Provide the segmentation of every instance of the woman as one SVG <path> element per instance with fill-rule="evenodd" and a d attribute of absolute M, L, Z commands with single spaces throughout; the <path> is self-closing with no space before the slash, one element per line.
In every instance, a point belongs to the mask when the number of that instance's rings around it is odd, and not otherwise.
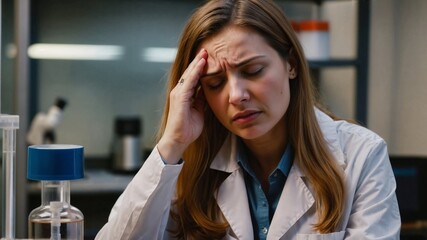
<path fill-rule="evenodd" d="M 113 207 L 108 222 L 97 235 L 98 239 L 399 239 L 400 219 L 395 193 L 396 186 L 384 141 L 371 131 L 344 121 L 335 120 L 316 108 L 307 63 L 292 27 L 281 11 L 273 2 L 264 0 L 216 0 L 208 2 L 193 14 L 183 32 L 169 78 L 168 95 L 157 145 L 143 166 Z"/>

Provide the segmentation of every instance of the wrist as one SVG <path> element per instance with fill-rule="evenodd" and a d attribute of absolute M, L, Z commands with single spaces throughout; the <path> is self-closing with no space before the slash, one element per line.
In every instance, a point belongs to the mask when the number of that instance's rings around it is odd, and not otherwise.
<path fill-rule="evenodd" d="M 179 144 L 161 138 L 157 144 L 157 149 L 164 162 L 168 164 L 176 164 L 181 160 L 185 147 L 184 147 Z"/>

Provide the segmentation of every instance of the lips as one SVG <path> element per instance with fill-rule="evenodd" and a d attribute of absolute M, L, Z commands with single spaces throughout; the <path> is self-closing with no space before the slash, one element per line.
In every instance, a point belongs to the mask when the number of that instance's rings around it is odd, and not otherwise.
<path fill-rule="evenodd" d="M 237 113 L 233 116 L 232 121 L 235 123 L 239 123 L 239 124 L 243 123 L 247 123 L 252 121 L 258 117 L 261 113 L 260 111 L 252 110 L 246 110 Z"/>

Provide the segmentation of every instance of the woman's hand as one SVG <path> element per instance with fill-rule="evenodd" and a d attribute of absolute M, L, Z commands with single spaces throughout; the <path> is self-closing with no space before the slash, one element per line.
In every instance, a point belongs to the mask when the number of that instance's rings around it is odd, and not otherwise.
<path fill-rule="evenodd" d="M 199 80 L 203 73 L 207 62 L 207 54 L 206 50 L 202 49 L 188 67 L 175 87 L 170 93 L 170 103 L 168 117 L 165 131 L 162 137 L 159 141 L 157 145 L 158 150 L 164 161 L 170 164 L 176 164 L 180 159 L 184 151 L 188 146 L 192 142 L 199 137 L 202 131 L 204 119 L 203 116 L 204 98 L 203 93 L 199 88 Z"/>

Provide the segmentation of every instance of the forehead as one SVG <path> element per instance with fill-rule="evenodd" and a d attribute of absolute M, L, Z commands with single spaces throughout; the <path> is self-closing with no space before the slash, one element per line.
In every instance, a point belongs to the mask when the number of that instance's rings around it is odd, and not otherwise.
<path fill-rule="evenodd" d="M 208 54 L 208 63 L 218 61 L 226 61 L 230 64 L 236 64 L 243 58 L 248 57 L 251 55 L 260 54 L 264 54 L 267 52 L 272 50 L 261 35 L 251 29 L 235 26 L 229 26 L 202 42 L 201 47 L 207 50 Z"/>

